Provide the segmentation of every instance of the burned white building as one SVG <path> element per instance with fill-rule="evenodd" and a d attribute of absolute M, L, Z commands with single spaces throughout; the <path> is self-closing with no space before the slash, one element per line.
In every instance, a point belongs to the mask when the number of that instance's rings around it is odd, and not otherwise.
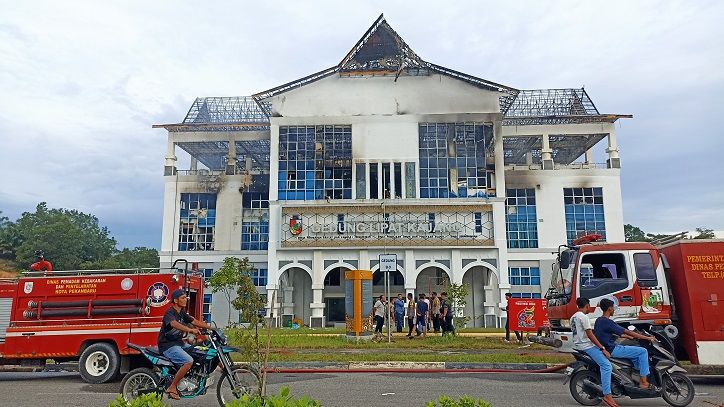
<path fill-rule="evenodd" d="M 381 16 L 338 63 L 329 68 L 275 88 L 242 97 L 208 97 L 196 99 L 182 123 L 155 126 L 168 130 L 168 148 L 166 154 L 162 265 L 184 257 L 210 275 L 227 256 L 248 257 L 255 266 L 254 281 L 267 296 L 274 316 L 300 319 L 305 325 L 322 326 L 344 321 L 344 270 L 356 269 L 377 270 L 380 253 L 397 254 L 398 271 L 391 276 L 393 293 L 444 291 L 449 282 L 469 284 L 470 292 L 465 312 L 471 326 L 501 326 L 499 303 L 508 290 L 516 297 L 540 298 L 546 289 L 556 248 L 584 233 L 598 232 L 609 241 L 624 241 L 619 156 L 614 123 L 627 115 L 601 114 L 584 89 L 520 90 L 422 60 Z M 220 322 L 226 321 L 226 305 L 206 309 Z M 374 294 L 382 294 L 382 274 L 374 272 Z M 185 169 L 176 165 L 184 154 L 190 163 Z"/>

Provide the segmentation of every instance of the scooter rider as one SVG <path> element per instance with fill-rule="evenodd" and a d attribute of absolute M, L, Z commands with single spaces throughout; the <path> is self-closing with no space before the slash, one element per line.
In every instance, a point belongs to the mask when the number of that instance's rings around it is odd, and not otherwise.
<path fill-rule="evenodd" d="M 605 298 L 599 302 L 599 306 L 603 312 L 603 316 L 597 319 L 594 326 L 594 334 L 605 347 L 612 357 L 632 360 L 634 367 L 640 371 L 640 379 L 639 386 L 644 389 L 649 389 L 650 385 L 648 381 L 649 367 L 648 352 L 645 348 L 638 346 L 626 346 L 620 345 L 615 342 L 616 336 L 646 340 L 653 342 L 655 338 L 639 334 L 635 332 L 627 330 L 620 326 L 610 319 L 614 312 L 614 304 L 612 300 Z"/>
<path fill-rule="evenodd" d="M 612 396 L 611 385 L 611 380 L 612 366 L 608 359 L 612 356 L 599 341 L 594 334 L 592 330 L 590 320 L 587 315 L 590 310 L 590 302 L 588 298 L 582 297 L 576 299 L 578 310 L 573 316 L 570 321 L 573 339 L 574 348 L 587 354 L 599 365 L 602 388 L 604 396 L 602 401 L 610 407 L 619 407 Z"/>
<path fill-rule="evenodd" d="M 171 293 L 172 306 L 166 311 L 164 315 L 161 329 L 159 333 L 158 344 L 159 351 L 177 366 L 181 366 L 178 370 L 172 382 L 166 391 L 168 397 L 176 400 L 180 399 L 178 392 L 177 385 L 190 369 L 193 364 L 193 358 L 185 351 L 192 346 L 184 343 L 183 340 L 184 333 L 192 333 L 196 335 L 200 335 L 199 328 L 212 329 L 210 325 L 202 321 L 197 320 L 188 314 L 185 309 L 188 299 L 186 293 L 183 289 L 177 289 Z M 190 324 L 197 328 L 191 328 L 184 324 Z"/>

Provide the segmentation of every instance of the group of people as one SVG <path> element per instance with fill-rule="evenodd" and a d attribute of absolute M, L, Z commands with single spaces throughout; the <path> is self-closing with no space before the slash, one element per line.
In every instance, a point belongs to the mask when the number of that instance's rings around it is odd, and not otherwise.
<path fill-rule="evenodd" d="M 648 359 L 648 352 L 645 348 L 638 346 L 626 346 L 615 343 L 617 337 L 655 341 L 653 337 L 646 336 L 623 328 L 610 319 L 615 310 L 613 301 L 606 298 L 600 300 L 599 305 L 603 313 L 602 317 L 597 318 L 593 328 L 587 315 L 590 311 L 590 300 L 584 297 L 576 299 L 578 310 L 573 316 L 570 321 L 573 338 L 574 348 L 587 354 L 599 365 L 601 378 L 602 389 L 604 394 L 603 401 L 608 406 L 615 407 L 619 406 L 612 397 L 611 382 L 612 365 L 608 359 L 612 357 L 632 360 L 635 368 L 639 370 L 640 376 L 639 386 L 644 389 L 650 389 L 648 378 L 650 371 Z"/>
<path fill-rule="evenodd" d="M 453 319 L 452 306 L 445 291 L 439 295 L 433 291 L 429 298 L 423 293 L 419 294 L 417 301 L 412 293 L 408 293 L 406 300 L 401 293 L 391 301 L 387 301 L 384 295 L 379 296 L 374 305 L 375 334 L 381 337 L 383 326 L 389 313 L 392 319 L 389 323 L 395 322 L 396 332 L 402 333 L 404 328 L 404 322 L 407 321 L 408 331 L 407 338 L 413 339 L 413 329 L 416 336 L 425 337 L 429 331 L 445 334 L 455 334 Z"/>

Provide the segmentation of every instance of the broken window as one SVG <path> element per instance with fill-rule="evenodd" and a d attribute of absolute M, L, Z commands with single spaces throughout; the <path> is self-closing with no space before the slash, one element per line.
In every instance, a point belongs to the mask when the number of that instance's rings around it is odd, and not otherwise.
<path fill-rule="evenodd" d="M 216 204 L 216 194 L 210 193 L 181 193 L 180 211 L 179 244 L 178 250 L 183 251 L 199 251 L 214 250 L 214 239 Z"/>

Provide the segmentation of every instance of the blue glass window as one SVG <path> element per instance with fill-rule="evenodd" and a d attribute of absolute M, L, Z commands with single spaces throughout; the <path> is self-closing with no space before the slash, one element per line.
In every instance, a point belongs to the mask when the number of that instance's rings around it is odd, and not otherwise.
<path fill-rule="evenodd" d="M 244 221 L 242 224 L 242 250 L 268 250 L 269 221 Z"/>
<path fill-rule="evenodd" d="M 510 267 L 509 269 L 510 285 L 540 285 L 540 267 Z"/>
<path fill-rule="evenodd" d="M 260 287 L 264 287 L 267 285 L 268 273 L 268 269 L 262 268 L 257 268 L 259 269 L 254 269 L 252 273 L 252 280 L 255 286 Z"/>
<path fill-rule="evenodd" d="M 506 189 L 506 222 L 507 240 L 508 248 L 538 248 L 537 222 L 535 190 L 531 188 L 525 189 Z"/>
<path fill-rule="evenodd" d="M 351 125 L 330 126 L 281 126 L 279 130 L 279 161 L 278 182 L 279 200 L 310 200 L 333 199 L 352 199 L 352 156 Z"/>
<path fill-rule="evenodd" d="M 212 293 L 205 293 L 203 296 L 202 313 L 203 311 L 203 320 L 207 322 L 211 322 L 212 318 L 211 313 Z M 200 270 L 203 274 L 204 280 L 208 281 L 213 273 L 213 269 L 209 268 L 204 269 Z"/>
<path fill-rule="evenodd" d="M 539 293 L 511 293 L 512 298 L 529 299 L 541 299 L 541 294 Z"/>
<path fill-rule="evenodd" d="M 602 188 L 598 187 L 590 187 L 588 188 L 564 188 L 564 199 L 567 237 L 568 243 L 572 244 L 573 240 L 583 235 L 596 233 L 602 235 L 602 240 L 605 241 L 606 235 Z"/>
<path fill-rule="evenodd" d="M 179 240 L 179 245 L 178 250 L 183 251 L 199 250 L 198 251 L 214 250 L 214 238 L 216 206 L 216 194 L 210 193 L 182 193 L 180 205 Z"/>
<path fill-rule="evenodd" d="M 491 124 L 475 123 L 419 123 L 420 198 L 488 197 L 488 181 L 493 171 L 488 171 L 486 161 L 486 149 L 492 145 L 493 128 Z"/>

